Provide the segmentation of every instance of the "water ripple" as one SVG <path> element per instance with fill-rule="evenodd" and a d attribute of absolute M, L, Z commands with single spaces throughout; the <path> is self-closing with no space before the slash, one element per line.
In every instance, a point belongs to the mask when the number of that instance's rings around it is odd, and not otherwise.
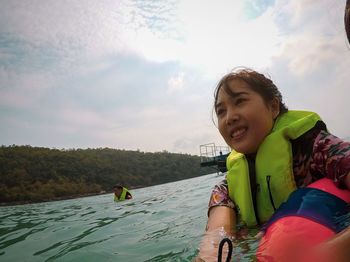
<path fill-rule="evenodd" d="M 212 186 L 221 178 L 211 175 L 193 179 L 133 190 L 134 200 L 114 203 L 112 194 L 60 201 L 9 207 L 0 207 L 0 261 L 87 261 L 186 261 L 190 261 L 197 255 L 199 243 L 204 230 L 206 221 L 207 203 Z"/>

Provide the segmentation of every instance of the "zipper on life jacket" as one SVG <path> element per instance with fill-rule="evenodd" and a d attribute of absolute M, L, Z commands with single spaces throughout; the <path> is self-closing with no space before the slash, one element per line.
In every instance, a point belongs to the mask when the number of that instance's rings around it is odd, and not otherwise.
<path fill-rule="evenodd" d="M 261 225 L 261 222 L 258 215 L 257 200 L 257 196 L 256 198 L 257 192 L 257 188 L 261 186 L 260 185 L 256 183 L 255 161 L 255 159 L 249 158 L 248 158 L 247 159 L 249 174 L 249 181 L 251 194 L 253 205 L 256 221 L 258 225 Z"/>
<path fill-rule="evenodd" d="M 270 184 L 271 176 L 267 175 L 269 176 L 266 176 L 266 180 L 268 188 L 270 200 L 272 206 L 275 212 L 276 210 L 276 208 L 273 200 Z"/>

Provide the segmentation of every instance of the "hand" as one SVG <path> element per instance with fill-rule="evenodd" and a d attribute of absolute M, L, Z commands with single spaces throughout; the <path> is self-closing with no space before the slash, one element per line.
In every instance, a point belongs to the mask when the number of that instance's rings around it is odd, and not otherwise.
<path fill-rule="evenodd" d="M 195 261 L 196 262 L 204 261 L 207 262 L 217 262 L 218 258 L 218 253 L 219 245 L 222 239 L 226 238 L 233 239 L 232 235 L 225 232 L 223 228 L 220 228 L 209 231 L 206 232 L 205 235 L 202 240 L 200 247 L 200 251 L 198 256 Z M 225 259 L 228 255 L 228 246 L 227 244 L 223 246 L 222 253 L 222 258 Z"/>
<path fill-rule="evenodd" d="M 329 262 L 329 261 L 334 262 L 348 262 L 350 257 L 350 248 L 349 250 L 350 242 L 350 228 L 347 228 L 335 236 L 331 239 L 318 245 L 314 248 L 310 254 L 310 259 L 304 260 L 306 261 Z"/>
<path fill-rule="evenodd" d="M 236 223 L 236 218 L 235 211 L 229 207 L 223 206 L 217 206 L 211 208 L 209 212 L 209 216 L 205 234 L 204 235 L 200 245 L 200 250 L 197 261 L 204 261 L 208 262 L 213 261 L 217 262 L 218 256 L 218 249 L 220 242 L 223 238 L 233 238 L 234 234 L 234 230 Z M 223 258 L 226 258 L 228 252 L 226 244 L 223 249 Z"/>

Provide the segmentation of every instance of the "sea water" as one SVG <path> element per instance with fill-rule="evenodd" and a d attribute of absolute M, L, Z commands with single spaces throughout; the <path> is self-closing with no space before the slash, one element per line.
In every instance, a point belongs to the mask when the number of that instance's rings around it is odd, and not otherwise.
<path fill-rule="evenodd" d="M 224 177 L 214 174 L 140 189 L 131 190 L 134 199 L 122 202 L 114 203 L 112 194 L 59 201 L 4 207 L 0 207 L 0 261 L 85 261 L 129 261 L 133 262 L 144 261 L 192 261 L 198 253 L 198 248 L 203 235 L 207 219 L 207 206 L 212 187 Z M 235 257 L 240 257 L 240 261 L 250 261 L 256 251 L 257 243 L 249 239 L 241 242 L 235 247 Z"/>

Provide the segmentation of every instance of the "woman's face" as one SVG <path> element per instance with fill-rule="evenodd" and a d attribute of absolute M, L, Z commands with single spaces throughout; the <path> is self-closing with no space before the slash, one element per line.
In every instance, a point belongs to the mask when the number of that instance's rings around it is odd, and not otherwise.
<path fill-rule="evenodd" d="M 218 127 L 222 136 L 228 145 L 236 151 L 244 154 L 248 154 L 257 152 L 258 148 L 264 139 L 270 132 L 274 123 L 274 119 L 279 115 L 279 102 L 277 98 L 268 103 L 264 101 L 261 95 L 251 89 L 248 84 L 240 80 L 231 80 L 228 84 L 229 93 L 222 86 L 218 93 L 215 108 L 218 120 Z"/>

